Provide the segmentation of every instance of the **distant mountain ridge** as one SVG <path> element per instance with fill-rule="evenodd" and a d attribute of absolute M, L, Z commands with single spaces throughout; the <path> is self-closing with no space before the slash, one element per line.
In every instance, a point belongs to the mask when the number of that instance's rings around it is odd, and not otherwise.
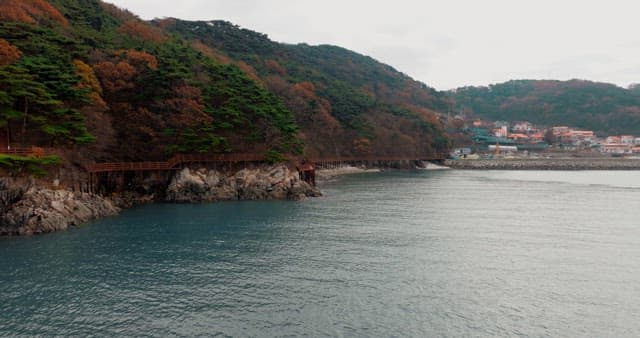
<path fill-rule="evenodd" d="M 580 80 L 559 81 L 555 80 L 515 80 L 483 87 L 462 87 L 450 93 L 455 100 L 458 111 L 463 110 L 485 119 L 514 121 L 526 120 L 543 125 L 567 125 L 595 131 L 600 135 L 617 134 L 640 134 L 640 92 L 637 87 L 622 88 L 612 84 Z"/>

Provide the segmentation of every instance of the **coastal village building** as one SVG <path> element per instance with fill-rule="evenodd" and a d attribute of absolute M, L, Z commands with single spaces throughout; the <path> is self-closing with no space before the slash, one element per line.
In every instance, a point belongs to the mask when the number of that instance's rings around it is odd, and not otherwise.
<path fill-rule="evenodd" d="M 605 139 L 605 143 L 600 146 L 600 151 L 604 153 L 615 154 L 636 154 L 640 153 L 640 138 L 629 135 L 622 135 L 618 136 L 609 136 Z"/>
<path fill-rule="evenodd" d="M 636 140 L 637 139 L 633 136 L 629 135 L 623 135 L 619 136 L 608 136 L 606 139 L 606 143 L 613 144 L 617 144 L 634 145 Z"/>
<path fill-rule="evenodd" d="M 544 140 L 544 135 L 542 132 L 538 131 L 530 135 L 529 136 L 530 140 L 533 141 L 540 142 Z"/>
<path fill-rule="evenodd" d="M 633 147 L 629 145 L 617 143 L 606 143 L 602 145 L 601 144 L 600 150 L 601 152 L 611 154 L 632 154 L 633 152 Z"/>
<path fill-rule="evenodd" d="M 595 135 L 593 131 L 570 130 L 568 134 L 569 142 L 576 146 L 591 146 L 595 141 Z"/>
<path fill-rule="evenodd" d="M 623 135 L 621 136 L 620 137 L 620 142 L 623 144 L 629 145 L 633 145 L 634 143 L 635 137 L 630 135 Z"/>
<path fill-rule="evenodd" d="M 593 131 L 574 130 L 570 130 L 569 133 L 571 138 L 575 140 L 586 141 L 591 141 L 593 140 L 595 135 Z"/>
<path fill-rule="evenodd" d="M 597 139 L 593 131 L 585 130 L 576 130 L 566 126 L 557 126 L 555 127 L 551 127 L 551 131 L 556 140 L 560 143 L 565 146 L 571 146 L 571 150 L 580 147 L 589 147 L 597 143 Z M 606 142 L 609 143 L 618 143 L 616 142 Z"/>
<path fill-rule="evenodd" d="M 550 128 L 552 129 L 552 134 L 557 137 L 559 137 L 564 134 L 568 133 L 570 130 L 571 129 L 567 126 L 558 126 Z"/>
<path fill-rule="evenodd" d="M 493 130 L 493 134 L 497 137 L 507 138 L 506 137 L 508 136 L 508 127 L 506 126 L 502 126 Z"/>
<path fill-rule="evenodd" d="M 530 140 L 529 135 L 520 133 L 512 133 L 510 134 L 506 137 L 515 141 L 521 141 Z"/>
<path fill-rule="evenodd" d="M 606 144 L 621 144 L 621 140 L 620 136 L 608 136 L 605 141 Z"/>
<path fill-rule="evenodd" d="M 526 122 L 515 122 L 512 129 L 514 133 L 531 133 L 535 132 L 535 129 L 532 123 L 528 122 L 524 121 Z"/>
<path fill-rule="evenodd" d="M 640 138 L 632 135 L 614 135 L 601 139 L 597 137 L 594 131 L 574 129 L 568 126 L 553 126 L 546 130 L 526 121 L 511 123 L 504 121 L 489 122 L 476 119 L 473 123 L 474 142 L 488 146 L 489 151 L 495 150 L 498 143 L 502 152 L 516 151 L 511 147 L 516 147 L 520 150 L 542 150 L 547 149 L 548 145 L 545 141 L 546 135 L 550 130 L 555 140 L 557 147 L 566 151 L 587 150 L 598 150 L 603 153 L 614 155 L 623 155 L 640 154 Z"/>

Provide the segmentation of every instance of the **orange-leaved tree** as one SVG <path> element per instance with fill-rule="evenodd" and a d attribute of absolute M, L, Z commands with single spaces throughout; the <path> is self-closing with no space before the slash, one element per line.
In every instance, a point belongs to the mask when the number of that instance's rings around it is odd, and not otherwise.
<path fill-rule="evenodd" d="M 21 53 L 19 49 L 11 44 L 7 41 L 3 39 L 0 39 L 0 66 L 5 66 L 13 63 L 17 61 L 21 57 Z"/>
<path fill-rule="evenodd" d="M 68 22 L 60 12 L 53 6 L 44 0 L 4 0 L 0 2 L 0 20 L 7 21 L 23 22 L 33 24 L 46 20 L 54 21 L 63 25 L 63 26 L 67 26 Z"/>

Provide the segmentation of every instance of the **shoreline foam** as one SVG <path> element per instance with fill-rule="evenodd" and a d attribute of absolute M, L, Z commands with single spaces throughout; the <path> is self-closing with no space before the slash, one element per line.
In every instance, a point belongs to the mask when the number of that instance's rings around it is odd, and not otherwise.
<path fill-rule="evenodd" d="M 381 172 L 382 170 L 378 168 L 364 168 L 352 166 L 342 166 L 337 168 L 327 169 L 316 169 L 316 177 L 319 182 L 329 181 L 336 178 L 340 176 L 346 175 L 366 173 L 372 173 Z"/>

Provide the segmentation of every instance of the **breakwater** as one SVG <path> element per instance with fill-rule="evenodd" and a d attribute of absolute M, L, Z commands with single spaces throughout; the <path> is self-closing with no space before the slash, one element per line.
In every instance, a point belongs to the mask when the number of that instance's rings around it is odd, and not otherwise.
<path fill-rule="evenodd" d="M 446 160 L 443 164 L 449 167 L 457 169 L 507 170 L 640 170 L 640 159 L 610 158 L 554 158 L 552 159 L 501 159 L 479 160 Z"/>

